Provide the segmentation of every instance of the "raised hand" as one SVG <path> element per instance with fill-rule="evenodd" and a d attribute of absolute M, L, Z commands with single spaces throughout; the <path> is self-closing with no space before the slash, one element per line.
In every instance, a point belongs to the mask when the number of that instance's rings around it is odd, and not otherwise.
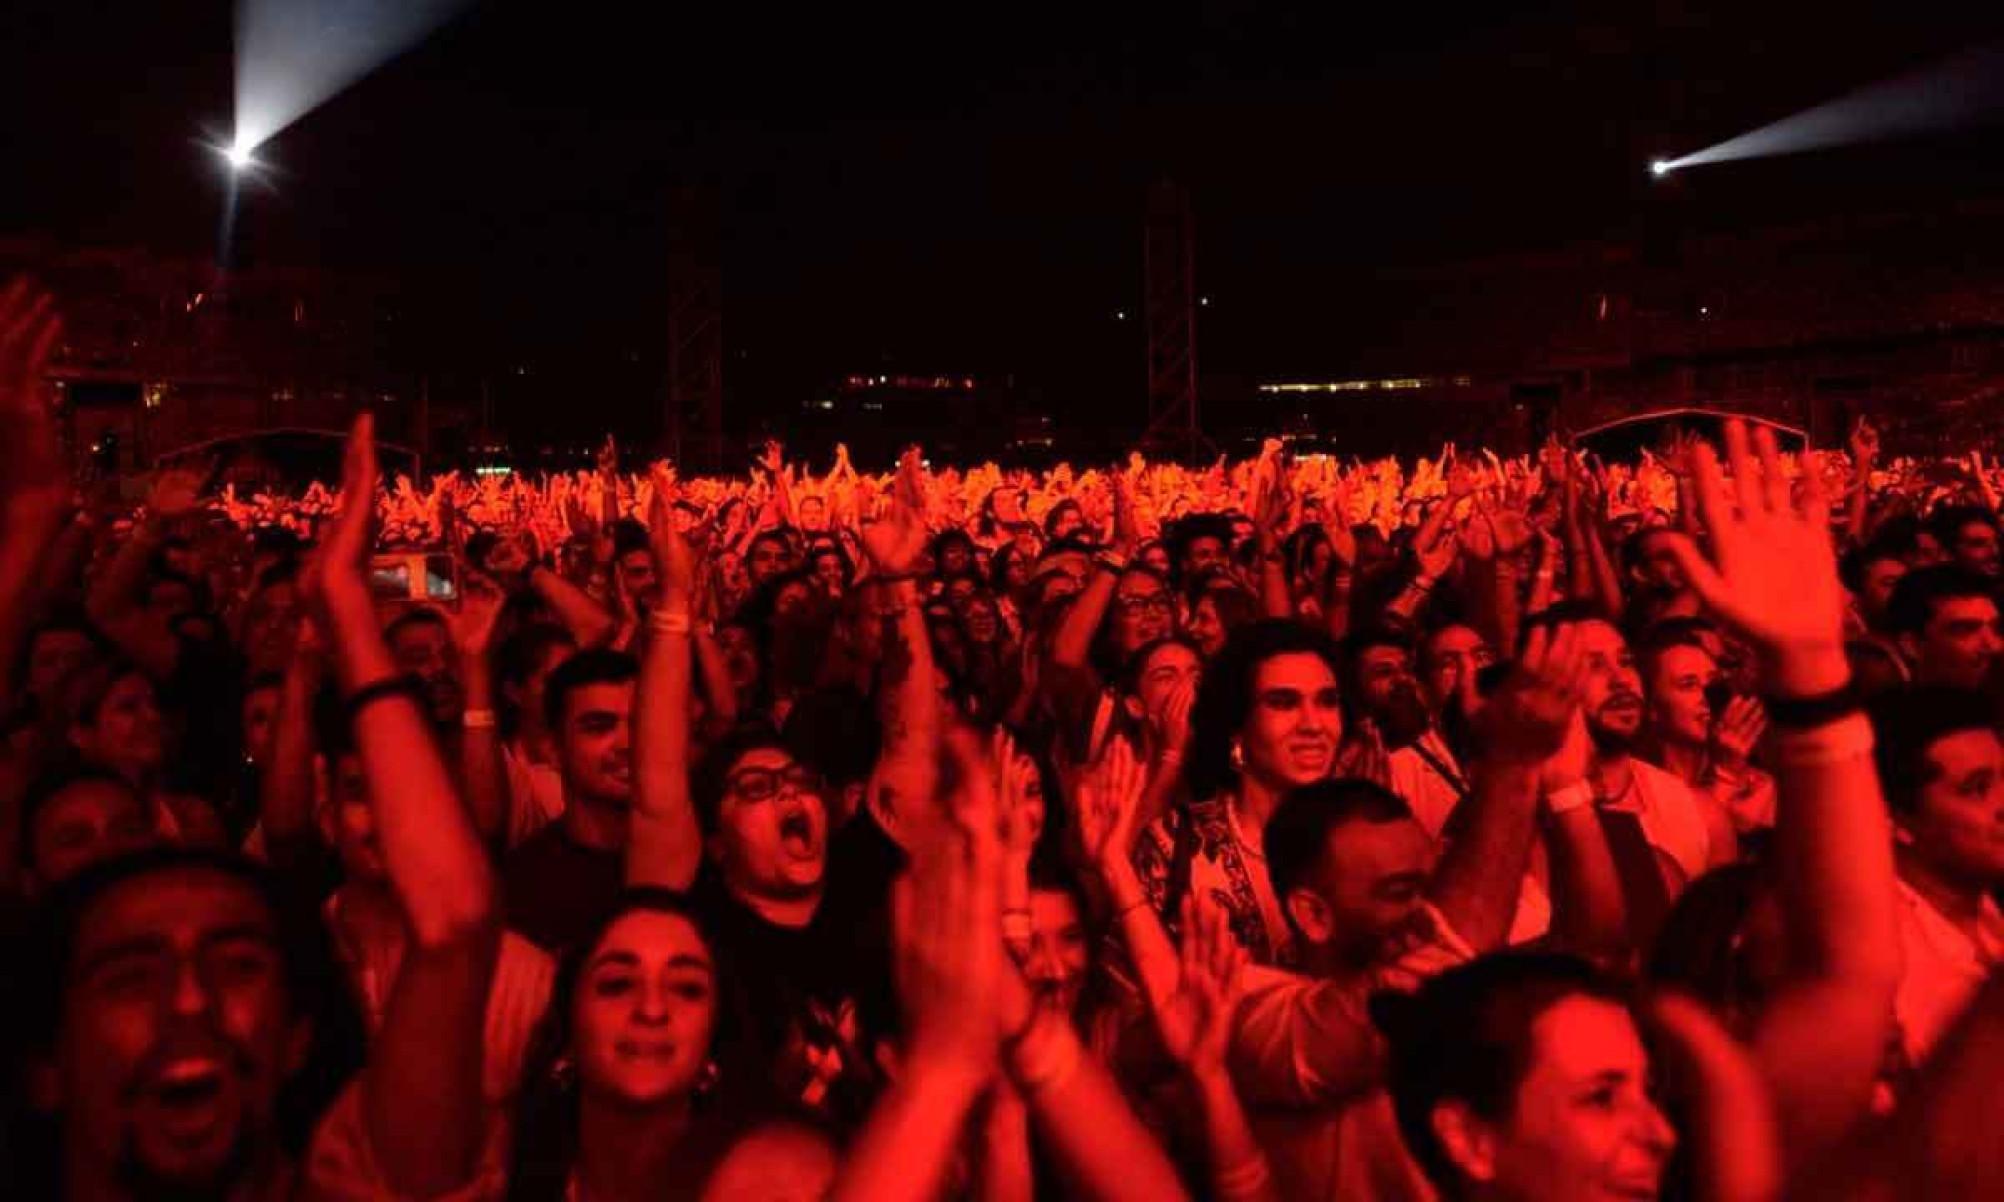
<path fill-rule="evenodd" d="M 506 601 L 506 592 L 486 575 L 468 568 L 463 571 L 458 609 L 448 616 L 448 627 L 453 643 L 465 661 L 478 657 L 484 660 L 491 646 L 498 619 Z"/>
<path fill-rule="evenodd" d="M 1135 510 L 1135 502 L 1132 477 L 1129 472 L 1115 471 L 1112 476 L 1113 509 L 1114 525 L 1113 540 L 1115 549 L 1122 554 L 1132 554 L 1141 541 Z"/>
<path fill-rule="evenodd" d="M 1877 461 L 1881 445 L 1879 432 L 1862 413 L 1856 420 L 1849 435 L 1848 445 L 1855 464 L 1866 467 Z"/>
<path fill-rule="evenodd" d="M 763 445 L 761 455 L 756 464 L 766 471 L 773 480 L 777 481 L 785 469 L 785 458 L 782 444 L 778 440 L 768 439 Z"/>
<path fill-rule="evenodd" d="M 1228 914 L 1195 890 L 1182 900 L 1179 973 L 1175 992 L 1160 996 L 1146 990 L 1156 1029 L 1169 1056 L 1194 1076 L 1202 1077 L 1222 1071 L 1231 1040 L 1233 1016 L 1246 955 L 1230 929 Z"/>
<path fill-rule="evenodd" d="M 609 433 L 596 454 L 596 466 L 598 473 L 609 482 L 615 479 L 618 471 L 619 453 L 615 437 Z"/>
<path fill-rule="evenodd" d="M 677 493 L 673 471 L 665 465 L 656 463 L 650 473 L 652 486 L 648 532 L 655 559 L 662 573 L 662 604 L 665 612 L 687 612 L 698 591 L 697 571 L 692 551 L 686 538 L 677 526 L 674 503 Z"/>
<path fill-rule="evenodd" d="M 44 391 L 48 365 L 61 332 L 61 322 L 55 311 L 53 298 L 17 278 L 0 295 L 0 501 L 9 506 L 25 502 L 51 511 L 68 502 L 68 476 L 59 450 L 55 427 Z"/>
<path fill-rule="evenodd" d="M 1763 426 L 1750 437 L 1745 423 L 1736 419 L 1725 424 L 1725 440 L 1732 477 L 1729 485 L 1710 446 L 1700 446 L 1694 454 L 1694 485 L 1709 544 L 1707 555 L 1687 536 L 1673 533 L 1669 545 L 1707 606 L 1758 647 L 1767 670 L 1764 678 L 1788 695 L 1811 695 L 1838 689 L 1849 677 L 1842 645 L 1845 593 L 1838 577 L 1822 480 L 1812 457 L 1806 457 L 1800 502 L 1794 501 L 1772 432 Z"/>
<path fill-rule="evenodd" d="M 1414 547 L 1414 552 L 1422 578 L 1428 581 L 1438 580 L 1450 570 L 1460 550 L 1460 539 L 1457 533 L 1443 526 L 1439 533 L 1426 545 Z"/>
<path fill-rule="evenodd" d="M 1006 961 L 1001 936 L 1001 849 L 995 836 L 997 801 L 982 752 L 971 735 L 957 731 L 946 741 L 958 784 L 938 820 L 916 827 L 911 865 L 893 891 L 896 980 L 910 1035 L 907 1054 L 931 1068 L 985 1077 L 995 1070 L 1000 1037 L 1013 1018 L 1001 1012 L 1006 987 L 1017 974 Z M 1015 1000 L 1028 1008 L 1017 977 Z"/>
<path fill-rule="evenodd" d="M 924 516 L 925 506 L 924 470 L 916 448 L 907 451 L 901 459 L 889 509 L 878 521 L 864 525 L 861 536 L 866 554 L 880 576 L 910 575 L 924 554 L 928 537 Z"/>
<path fill-rule="evenodd" d="M 1711 742 L 1714 760 L 1722 767 L 1735 771 L 1744 769 L 1766 728 L 1767 720 L 1765 709 L 1757 698 L 1746 696 L 1734 696 L 1721 713 L 1714 716 Z"/>
<path fill-rule="evenodd" d="M 1485 753 L 1504 760 L 1548 762 L 1565 750 L 1578 715 L 1581 686 L 1586 673 L 1585 657 L 1580 653 L 1577 627 L 1569 623 L 1554 627 L 1540 626 L 1532 630 L 1517 664 L 1483 710 L 1481 721 Z"/>
<path fill-rule="evenodd" d="M 1037 784 L 1035 762 L 1028 757 L 1018 754 L 1014 739 L 1006 728 L 998 728 L 990 739 L 990 761 L 994 778 L 998 815 L 998 834 L 1007 859 L 1012 863 L 1027 864 L 1042 829 L 1042 817 L 1031 797 L 1032 786 Z"/>
<path fill-rule="evenodd" d="M 1100 864 L 1126 855 L 1133 845 L 1134 828 L 1146 782 L 1146 774 L 1125 739 L 1111 739 L 1100 760 L 1080 773 L 1073 787 L 1074 821 L 1079 848 L 1089 863 Z"/>
<path fill-rule="evenodd" d="M 373 416 L 365 411 L 355 419 L 345 450 L 339 513 L 323 527 L 319 553 L 315 558 L 315 570 L 309 573 L 324 594 L 366 588 L 366 563 L 373 549 L 373 528 L 378 471 L 373 441 Z"/>

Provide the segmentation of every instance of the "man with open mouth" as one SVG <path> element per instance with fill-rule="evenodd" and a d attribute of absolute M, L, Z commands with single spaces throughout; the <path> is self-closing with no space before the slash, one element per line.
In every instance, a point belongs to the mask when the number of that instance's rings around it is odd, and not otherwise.
<path fill-rule="evenodd" d="M 281 906 L 272 886 L 248 862 L 181 849 L 160 849 L 94 866 L 53 894 L 37 946 L 45 962 L 28 970 L 42 983 L 30 1030 L 37 1098 L 55 1117 L 58 1135 L 50 1149 L 52 1181 L 15 1180 L 9 1196 L 224 1198 L 252 1202 L 289 1196 L 294 1174 L 284 1147 L 281 1098 L 306 1065 L 314 1034 L 308 982 L 319 983 L 330 966 L 302 967 L 315 947 L 308 910 Z"/>

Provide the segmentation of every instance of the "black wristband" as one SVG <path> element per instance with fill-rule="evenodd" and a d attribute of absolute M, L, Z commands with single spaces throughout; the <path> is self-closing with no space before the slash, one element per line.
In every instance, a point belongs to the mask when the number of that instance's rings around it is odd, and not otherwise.
<path fill-rule="evenodd" d="M 1848 680 L 1843 686 L 1827 692 L 1804 697 L 1765 696 L 1763 703 L 1769 721 L 1778 729 L 1808 729 L 1825 725 L 1865 708 L 1854 682 Z"/>
<path fill-rule="evenodd" d="M 356 689 L 343 700 L 343 710 L 346 721 L 351 725 L 362 710 L 375 702 L 394 696 L 405 696 L 423 709 L 423 686 L 417 677 L 408 674 L 384 677 Z"/>

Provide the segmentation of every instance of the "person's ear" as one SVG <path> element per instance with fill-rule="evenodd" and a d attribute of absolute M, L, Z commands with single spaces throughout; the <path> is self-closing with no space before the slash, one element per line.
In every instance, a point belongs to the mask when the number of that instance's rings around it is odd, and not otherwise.
<path fill-rule="evenodd" d="M 1285 908 L 1306 942 L 1318 945 L 1328 943 L 1335 935 L 1334 916 L 1329 906 L 1319 895 L 1304 887 L 1291 890 L 1285 901 Z"/>
<path fill-rule="evenodd" d="M 1138 722 L 1146 720 L 1146 713 L 1140 698 L 1132 693 L 1123 697 L 1123 703 L 1130 718 Z"/>
<path fill-rule="evenodd" d="M 1496 1171 L 1496 1135 L 1493 1127 L 1478 1116 L 1464 1102 L 1443 1100 L 1427 1116 L 1434 1135 L 1446 1157 L 1465 1178 L 1478 1183 L 1493 1181 Z"/>

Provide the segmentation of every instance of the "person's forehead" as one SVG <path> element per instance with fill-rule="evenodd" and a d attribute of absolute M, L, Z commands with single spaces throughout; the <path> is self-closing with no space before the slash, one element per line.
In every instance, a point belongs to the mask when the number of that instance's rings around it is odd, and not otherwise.
<path fill-rule="evenodd" d="M 1936 616 L 1947 620 L 1964 621 L 1972 619 L 1987 620 L 1997 617 L 1997 606 L 1989 596 L 1962 595 L 1945 597 L 1936 609 Z"/>
<path fill-rule="evenodd" d="M 1339 878 L 1367 885 L 1387 876 L 1426 870 L 1431 859 L 1432 844 L 1423 827 L 1415 819 L 1403 818 L 1382 822 L 1358 818 L 1337 823 L 1328 833 L 1324 848 L 1324 866 Z"/>
<path fill-rule="evenodd" d="M 1716 667 L 1713 658 L 1704 648 L 1680 644 L 1665 648 L 1659 658 L 1659 667 L 1662 674 L 1674 676 L 1692 673 L 1708 673 Z"/>
<path fill-rule="evenodd" d="M 772 747 L 761 747 L 750 750 L 741 756 L 732 764 L 730 769 L 733 774 L 749 769 L 781 770 L 791 766 L 796 762 L 793 756 L 782 748 Z"/>
<path fill-rule="evenodd" d="M 1128 573 L 1122 577 L 1116 589 L 1123 596 L 1153 596 L 1166 591 L 1162 583 L 1149 573 Z"/>
<path fill-rule="evenodd" d="M 223 870 L 197 865 L 144 873 L 117 883 L 88 906 L 79 925 L 73 958 L 77 962 L 108 946 L 136 939 L 158 940 L 172 946 L 195 946 L 210 935 L 252 928 L 276 936 L 277 922 L 268 902 L 252 884 Z"/>
<path fill-rule="evenodd" d="M 594 962 L 610 956 L 629 956 L 645 965 L 678 960 L 696 960 L 707 966 L 712 962 L 708 946 L 697 926 L 684 914 L 642 908 L 630 910 L 610 923 L 593 952 Z"/>
<path fill-rule="evenodd" d="M 1201 662 L 1195 651 L 1177 642 L 1165 642 L 1150 655 L 1146 668 L 1147 675 L 1170 671 L 1182 671 L 1196 667 Z"/>
<path fill-rule="evenodd" d="M 1322 657 L 1309 651 L 1283 652 L 1268 658 L 1260 663 L 1255 674 L 1255 686 L 1261 689 L 1282 687 L 1315 688 L 1334 686 L 1335 675 Z"/>
<path fill-rule="evenodd" d="M 1995 732 L 1987 729 L 1966 729 L 1952 732 L 1934 741 L 1927 749 L 1927 756 L 1942 774 L 1958 775 L 1986 766 L 1994 766 L 2004 759 L 2004 743 Z"/>
<path fill-rule="evenodd" d="M 1398 665 L 1409 662 L 1409 653 L 1404 647 L 1390 644 L 1380 644 L 1364 649 L 1360 656 L 1360 661 L 1367 667 Z"/>
<path fill-rule="evenodd" d="M 606 712 L 624 713 L 630 710 L 635 687 L 634 682 L 629 680 L 615 682 L 599 681 L 577 686 L 567 697 L 567 709 L 573 716 L 592 712 Z"/>
<path fill-rule="evenodd" d="M 1032 919 L 1041 928 L 1061 928 L 1081 922 L 1081 916 L 1076 900 L 1069 892 L 1061 889 L 1039 889 L 1033 888 L 1030 895 L 1030 907 Z"/>
<path fill-rule="evenodd" d="M 1628 1010 L 1608 1000 L 1576 993 L 1551 1005 L 1532 1022 L 1531 1077 L 1545 1072 L 1565 1080 L 1585 1080 L 1613 1071 L 1640 1077 L 1647 1076 L 1648 1058 Z"/>

